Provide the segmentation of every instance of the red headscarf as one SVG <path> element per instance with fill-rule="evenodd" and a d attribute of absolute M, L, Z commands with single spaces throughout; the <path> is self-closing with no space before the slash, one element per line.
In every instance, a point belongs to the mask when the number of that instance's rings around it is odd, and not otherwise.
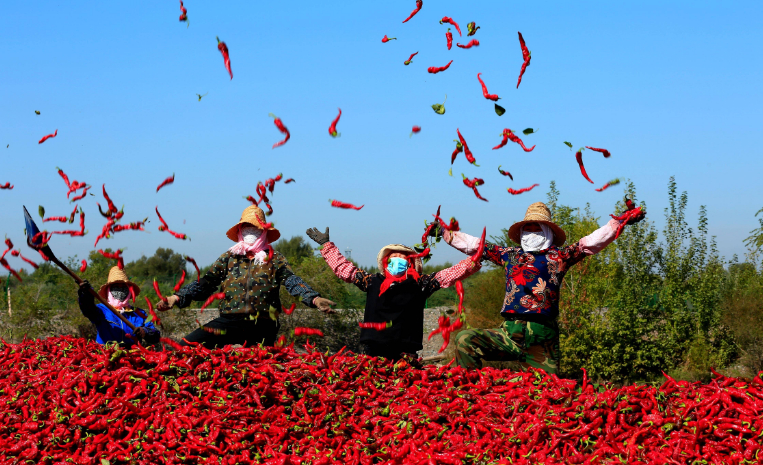
<path fill-rule="evenodd" d="M 421 277 L 415 269 L 415 263 L 409 258 L 407 258 L 409 266 L 405 273 L 397 277 L 390 273 L 387 268 L 389 260 L 389 254 L 383 259 L 385 279 L 381 285 L 380 290 L 380 296 L 390 287 L 393 282 L 401 282 L 405 280 L 410 276 L 414 279 L 418 281 Z"/>

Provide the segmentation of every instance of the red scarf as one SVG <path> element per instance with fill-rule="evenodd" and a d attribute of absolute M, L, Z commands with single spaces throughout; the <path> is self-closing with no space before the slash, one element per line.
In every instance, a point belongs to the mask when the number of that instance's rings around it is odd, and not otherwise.
<path fill-rule="evenodd" d="M 380 296 L 390 287 L 393 282 L 401 282 L 405 280 L 410 276 L 417 281 L 420 279 L 420 275 L 416 272 L 414 264 L 408 259 L 409 264 L 408 268 L 405 273 L 397 277 L 396 277 L 389 272 L 387 268 L 389 257 L 385 257 L 383 264 L 385 265 L 384 271 L 385 275 L 385 279 L 381 285 L 380 290 Z"/>

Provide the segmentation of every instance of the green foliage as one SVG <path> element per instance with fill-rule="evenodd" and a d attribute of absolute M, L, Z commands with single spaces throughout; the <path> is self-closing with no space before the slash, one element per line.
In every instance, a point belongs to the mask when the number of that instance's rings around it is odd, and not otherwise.
<path fill-rule="evenodd" d="M 763 251 L 763 216 L 758 219 L 760 227 L 750 232 L 751 235 L 745 239 L 745 245 L 751 250 L 759 252 Z M 756 217 L 761 214 L 763 214 L 763 208 L 754 214 Z"/>
<path fill-rule="evenodd" d="M 313 255 L 314 255 L 312 247 L 306 242 L 302 236 L 294 236 L 287 240 L 282 238 L 273 245 L 274 249 L 284 255 L 289 263 L 293 266 L 299 264 L 305 259 Z"/>

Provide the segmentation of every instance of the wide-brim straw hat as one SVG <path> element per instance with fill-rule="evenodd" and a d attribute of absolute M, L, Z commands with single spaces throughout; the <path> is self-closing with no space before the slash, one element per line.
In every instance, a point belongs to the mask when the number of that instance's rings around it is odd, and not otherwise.
<path fill-rule="evenodd" d="M 130 287 L 132 287 L 135 296 L 139 295 L 140 289 L 138 285 L 130 281 L 126 273 L 117 266 L 115 266 L 110 269 L 107 281 L 99 290 L 98 293 L 104 300 L 108 299 L 107 293 L 110 285 L 117 283 L 127 284 Z"/>
<path fill-rule="evenodd" d="M 417 254 L 414 250 L 402 244 L 391 244 L 382 248 L 377 256 L 377 263 L 379 269 L 383 274 L 386 268 L 384 265 L 384 258 L 392 253 L 402 253 L 408 255 Z M 414 262 L 414 268 L 417 273 L 421 274 L 423 268 L 423 264 L 421 258 L 416 258 Z"/>
<path fill-rule="evenodd" d="M 551 228 L 554 234 L 553 244 L 558 247 L 562 246 L 566 240 L 566 234 L 559 226 L 552 221 L 550 211 L 544 203 L 537 202 L 530 205 L 527 210 L 523 220 L 515 223 L 509 228 L 509 238 L 517 244 L 521 244 L 521 231 L 523 226 L 528 223 L 537 223 L 544 224 Z"/>
<path fill-rule="evenodd" d="M 241 224 L 247 223 L 261 230 L 261 225 L 267 224 L 268 222 L 262 209 L 255 205 L 251 205 L 243 211 L 239 222 L 228 230 L 226 234 L 228 238 L 235 242 L 239 242 L 238 237 L 239 228 Z M 267 229 L 267 238 L 269 243 L 273 243 L 280 238 L 280 232 L 272 226 Z"/>

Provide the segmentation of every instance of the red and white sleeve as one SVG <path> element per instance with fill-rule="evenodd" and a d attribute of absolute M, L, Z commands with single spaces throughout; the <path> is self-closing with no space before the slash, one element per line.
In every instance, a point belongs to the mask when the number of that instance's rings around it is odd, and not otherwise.
<path fill-rule="evenodd" d="M 441 288 L 446 288 L 452 286 L 458 281 L 464 279 L 477 271 L 481 268 L 481 263 L 474 263 L 471 258 L 467 258 L 453 266 L 440 271 L 434 275 L 434 279 L 440 283 Z"/>
<path fill-rule="evenodd" d="M 582 238 L 578 243 L 578 247 L 581 252 L 587 255 L 592 255 L 599 252 L 612 242 L 614 241 L 616 232 L 620 222 L 614 219 L 610 219 L 609 222 L 589 235 Z"/>
<path fill-rule="evenodd" d="M 321 254 L 326 262 L 331 268 L 335 275 L 346 282 L 351 283 L 358 269 L 355 265 L 344 257 L 335 245 L 334 243 L 329 241 L 322 246 Z"/>

